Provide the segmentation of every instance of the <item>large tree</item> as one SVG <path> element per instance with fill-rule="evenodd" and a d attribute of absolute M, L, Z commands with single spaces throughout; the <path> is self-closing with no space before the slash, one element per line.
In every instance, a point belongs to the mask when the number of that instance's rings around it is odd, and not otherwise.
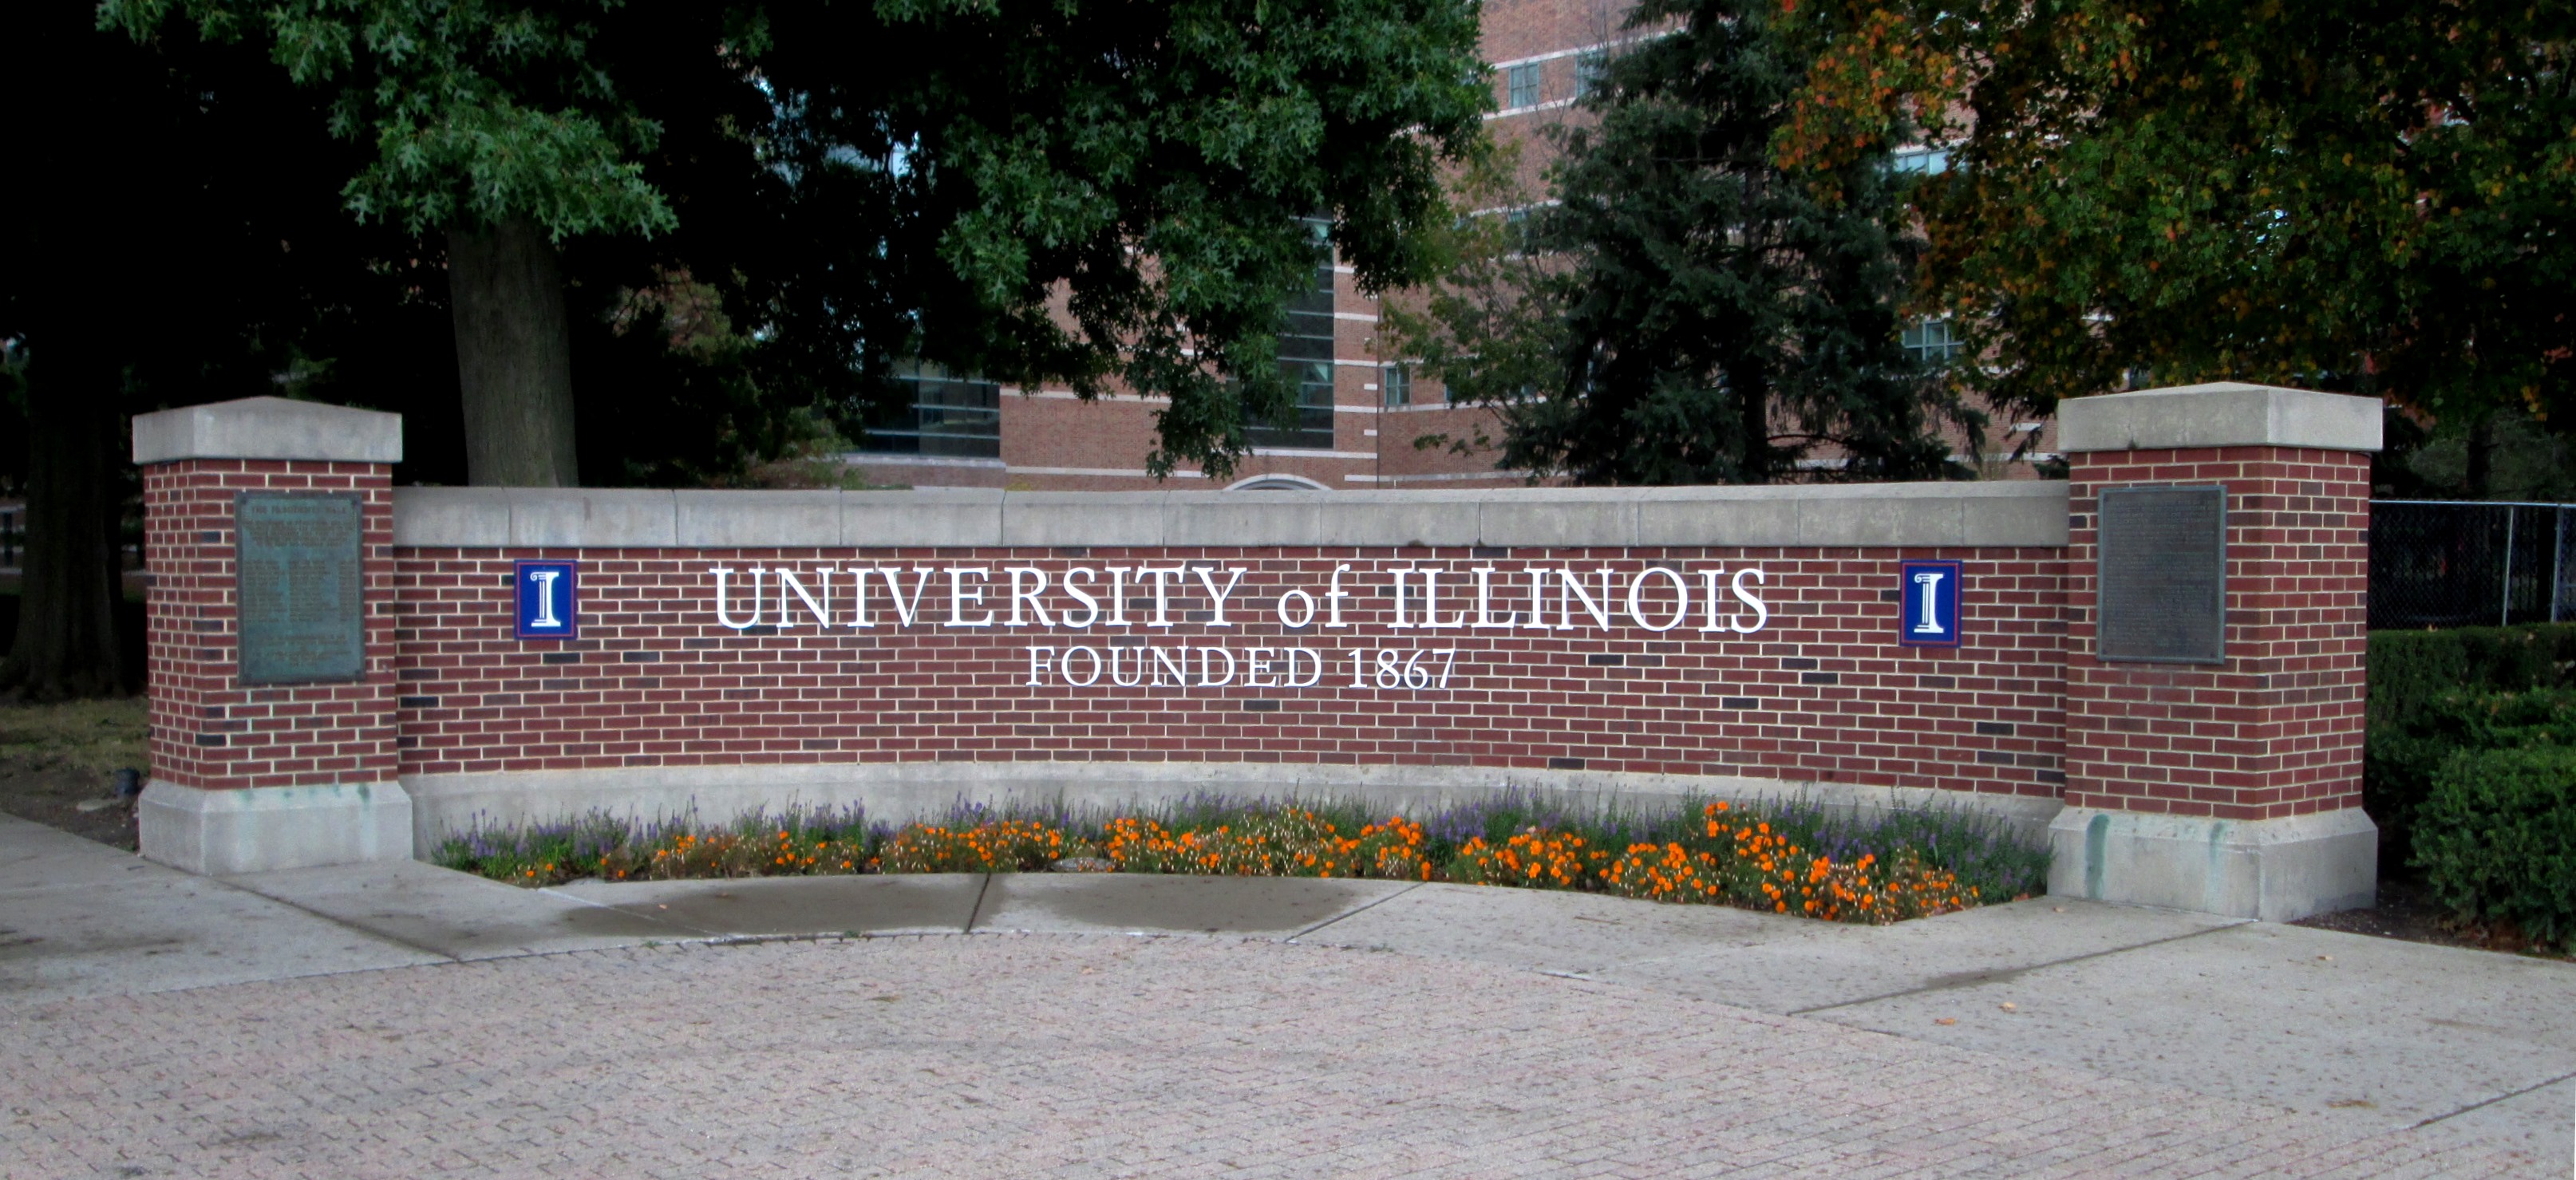
<path fill-rule="evenodd" d="M 1503 411 L 1503 465 L 1588 483 L 1764 483 L 1785 478 L 1920 479 L 1959 473 L 1939 429 L 1950 418 L 1973 430 L 1981 423 L 1949 397 L 1936 373 L 1902 347 L 1900 315 L 1920 242 L 1908 231 L 1907 178 L 1891 170 L 1886 140 L 1824 160 L 1783 161 L 1780 150 L 1818 54 L 1769 0 L 1650 0 L 1633 12 L 1630 27 L 1653 33 L 1610 61 L 1604 81 L 1580 105 L 1595 120 L 1566 132 L 1551 177 L 1554 201 L 1529 212 L 1524 227 L 1493 217 L 1463 232 L 1462 265 L 1421 313 L 1401 319 L 1402 337 L 1453 390 Z"/>
<path fill-rule="evenodd" d="M 1475 8 L 1459 0 L 1355 0 L 1281 7 L 1258 0 L 792 2 L 755 6 L 295 1 L 256 9 L 233 0 L 108 0 L 108 18 L 146 35 L 179 14 L 210 35 L 254 38 L 298 81 L 331 89 L 334 128 L 374 149 L 343 193 L 357 215 L 444 237 L 475 482 L 567 481 L 571 394 L 561 250 L 579 237 L 654 238 L 657 271 L 714 289 L 763 355 L 747 360 L 774 385 L 806 385 L 827 401 L 865 401 L 894 363 L 918 356 L 1023 384 L 1061 380 L 1088 397 L 1122 388 L 1168 397 L 1154 469 L 1191 461 L 1220 474 L 1248 447 L 1246 426 L 1283 414 L 1293 398 L 1273 361 L 1283 305 L 1316 261 L 1309 218 L 1321 218 L 1365 285 L 1384 286 L 1419 275 L 1418 231 L 1440 212 L 1437 168 L 1473 137 L 1486 93 L 1477 78 Z"/>
<path fill-rule="evenodd" d="M 373 148 L 340 192 L 354 214 L 440 240 L 445 249 L 469 474 L 474 483 L 549 486 L 576 483 L 569 335 L 557 243 L 569 236 L 597 232 L 652 232 L 669 229 L 674 216 L 632 155 L 651 144 L 658 129 L 620 96 L 607 69 L 587 53 L 603 5 L 345 3 L 305 0 L 258 7 L 217 0 L 105 0 L 100 17 L 142 38 L 157 34 L 177 11 L 209 39 L 258 38 L 295 83 L 327 89 L 331 130 Z"/>
<path fill-rule="evenodd" d="M 1984 363 L 1961 373 L 1998 401 L 2045 408 L 2061 397 L 2153 383 L 2243 378 L 2378 393 L 2459 426 L 2505 410 L 2534 412 L 2562 429 L 2576 423 L 2576 19 L 2571 6 L 2397 0 L 2247 4 L 2214 0 L 2055 0 L 1927 4 L 1826 0 L 1799 10 L 1811 29 L 1838 44 L 1844 65 L 1814 92 L 1800 142 L 1814 151 L 1870 136 L 1909 113 L 1929 114 L 1956 143 L 1951 171 L 1925 188 L 1931 299 L 1955 309 Z"/>
<path fill-rule="evenodd" d="M 334 320 L 343 346 L 352 287 L 392 288 L 400 279 L 348 264 L 350 243 L 322 178 L 344 169 L 310 107 L 260 62 L 189 41 L 152 55 L 95 28 L 96 13 L 80 5 L 33 5 L 11 25 L 13 56 L 48 67 L 0 71 L 0 106 L 8 109 L 11 181 L 0 188 L 0 333 L 9 342 L 24 402 L 24 430 L 0 430 L 1 467 L 20 474 L 28 500 L 28 536 L 18 632 L 0 668 L 0 689 L 36 699 L 112 693 L 128 687 L 117 626 L 118 550 L 133 482 L 125 462 L 127 413 L 150 406 L 279 391 L 316 375 L 309 330 Z M 391 395 L 401 382 L 344 346 L 345 374 Z"/>
<path fill-rule="evenodd" d="M 1122 390 L 1170 397 L 1155 463 L 1228 471 L 1255 426 L 1291 402 L 1271 358 L 1285 300 L 1312 274 L 1318 217 L 1366 285 L 1387 286 L 1422 274 L 1421 230 L 1439 217 L 1438 169 L 1473 139 L 1485 97 L 1475 61 L 1476 10 L 1464 0 L 1353 0 L 1281 10 L 1256 0 L 1108 3 L 676 4 L 110 0 L 99 7 L 41 5 L 13 28 L 15 52 L 59 67 L 4 75 L 14 131 L 0 331 L 26 361 L 32 541 L 24 619 L 5 677 L 43 696 L 116 690 L 113 559 L 124 411 L 280 390 L 406 412 L 414 479 L 568 483 L 578 462 L 600 482 L 722 479 L 833 419 L 853 430 L 894 396 L 894 367 L 920 358 L 1027 384 L 1063 380 L 1090 397 Z"/>

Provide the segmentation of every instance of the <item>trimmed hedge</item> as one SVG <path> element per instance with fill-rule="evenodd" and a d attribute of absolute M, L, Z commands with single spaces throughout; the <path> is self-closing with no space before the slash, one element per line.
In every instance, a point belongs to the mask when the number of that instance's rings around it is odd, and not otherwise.
<path fill-rule="evenodd" d="M 2382 832 L 2383 865 L 2392 868 L 2409 863 L 2419 812 L 2444 761 L 2458 750 L 2512 748 L 2527 745 L 2576 745 L 2576 623 L 2425 631 L 2378 631 L 2368 638 L 2364 806 Z"/>
<path fill-rule="evenodd" d="M 2477 919 L 2510 921 L 2538 944 L 2576 947 L 2576 747 L 2555 745 L 2520 749 L 2460 750 L 2442 763 L 2418 818 L 2415 859 L 2440 902 L 2460 914 Z"/>
<path fill-rule="evenodd" d="M 2368 699 L 2367 717 L 2370 724 L 2408 726 L 2440 697 L 2454 691 L 2512 692 L 2568 686 L 2576 669 L 2576 623 L 2422 631 L 2374 631 L 2368 637 L 2367 660 Z"/>
<path fill-rule="evenodd" d="M 2420 819 L 2419 812 L 2432 791 L 2437 774 L 2458 752 L 2576 746 L 2576 688 L 2548 688 L 2517 692 L 2487 692 L 2456 689 L 2432 696 L 2415 710 L 2408 726 L 2374 725 L 2365 737 L 2364 807 L 2382 831 L 2383 847 L 2392 864 L 2406 863 Z"/>

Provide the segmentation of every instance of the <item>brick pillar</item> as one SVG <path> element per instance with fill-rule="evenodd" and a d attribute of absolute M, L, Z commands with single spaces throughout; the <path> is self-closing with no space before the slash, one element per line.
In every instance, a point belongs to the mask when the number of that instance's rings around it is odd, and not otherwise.
<path fill-rule="evenodd" d="M 2060 406 L 2060 441 L 2070 463 L 2069 629 L 2065 809 L 2052 825 L 2051 893 L 2282 921 L 2373 903 L 2377 833 L 2361 806 L 2370 454 L 2380 447 L 2381 407 L 2376 399 L 2229 383 L 2072 399 Z M 2117 487 L 2224 487 L 2224 659 L 2215 663 L 2162 663 L 2106 658 L 2100 579 L 2102 496 Z"/>
<path fill-rule="evenodd" d="M 393 674 L 391 465 L 400 459 L 400 416 L 264 397 L 141 415 L 134 420 L 134 459 L 144 472 L 151 778 L 138 809 L 143 855 L 191 871 L 217 875 L 408 856 L 412 853 L 410 802 L 397 781 Z M 253 671 L 266 682 L 244 684 L 237 514 L 242 493 L 355 500 L 363 654 L 352 674 Z"/>

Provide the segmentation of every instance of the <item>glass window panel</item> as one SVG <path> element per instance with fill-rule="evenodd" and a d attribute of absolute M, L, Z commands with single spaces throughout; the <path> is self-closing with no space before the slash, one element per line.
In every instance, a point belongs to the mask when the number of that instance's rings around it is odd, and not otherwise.
<path fill-rule="evenodd" d="M 1901 337 L 1902 346 L 1920 363 L 1935 366 L 1951 363 L 1960 355 L 1964 346 L 1956 337 L 1954 324 L 1946 318 L 1927 318 L 1905 328 Z"/>
<path fill-rule="evenodd" d="M 1334 400 L 1333 367 L 1327 359 L 1323 362 L 1301 361 L 1281 361 L 1281 374 L 1296 385 L 1296 406 L 1286 424 L 1257 424 L 1247 430 L 1250 440 L 1256 447 L 1330 450 L 1334 444 Z"/>
<path fill-rule="evenodd" d="M 856 445 L 863 452 L 973 458 L 999 458 L 999 388 L 997 383 L 970 378 L 956 378 L 925 364 L 895 378 L 909 395 L 901 403 L 878 412 Z"/>
<path fill-rule="evenodd" d="M 1606 57 L 1601 51 L 1581 53 L 1576 59 L 1574 73 L 1574 97 L 1581 98 L 1588 95 L 1601 84 L 1606 68 Z"/>

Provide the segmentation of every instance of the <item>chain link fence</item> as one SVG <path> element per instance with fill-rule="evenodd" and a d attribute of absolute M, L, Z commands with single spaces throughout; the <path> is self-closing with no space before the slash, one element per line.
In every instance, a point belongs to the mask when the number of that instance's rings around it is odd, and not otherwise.
<path fill-rule="evenodd" d="M 2368 625 L 2374 629 L 2412 629 L 2576 620 L 2576 556 L 2569 553 L 2576 529 L 2576 504 L 2416 501 L 2376 501 L 2371 508 Z"/>

